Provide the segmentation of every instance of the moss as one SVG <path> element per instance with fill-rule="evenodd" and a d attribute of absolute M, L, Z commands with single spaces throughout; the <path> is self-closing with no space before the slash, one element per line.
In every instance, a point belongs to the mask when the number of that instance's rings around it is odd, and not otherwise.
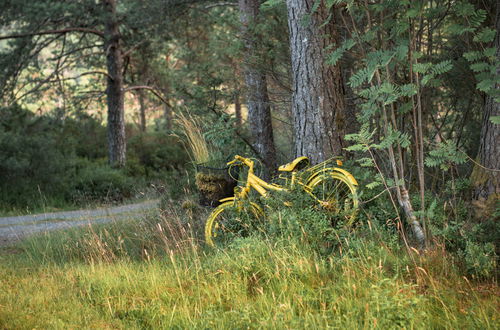
<path fill-rule="evenodd" d="M 471 177 L 471 181 L 474 187 L 477 187 L 482 185 L 486 183 L 489 177 L 488 172 L 479 166 L 475 165 L 472 172 Z"/>
<path fill-rule="evenodd" d="M 233 189 L 235 185 L 235 182 L 226 178 L 226 177 L 219 175 L 198 172 L 195 177 L 195 182 L 198 189 L 203 198 L 205 200 L 211 205 L 221 199 L 232 195 Z M 202 204 L 206 203 L 204 200 Z"/>
<path fill-rule="evenodd" d="M 500 208 L 500 194 L 490 194 L 487 199 L 483 198 L 480 198 L 476 200 L 472 201 L 472 206 L 474 207 L 475 217 L 478 219 L 485 220 L 491 217 L 497 217 L 496 212 L 495 211 Z"/>

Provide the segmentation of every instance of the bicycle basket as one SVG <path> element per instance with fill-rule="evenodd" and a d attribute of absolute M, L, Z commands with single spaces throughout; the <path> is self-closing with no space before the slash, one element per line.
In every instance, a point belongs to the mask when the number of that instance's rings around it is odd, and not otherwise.
<path fill-rule="evenodd" d="M 199 192 L 199 205 L 216 207 L 220 204 L 219 200 L 225 198 L 233 196 L 235 188 L 238 182 L 237 180 L 239 175 L 239 167 L 232 167 L 216 168 L 207 166 L 204 164 L 196 164 L 197 173 L 195 182 Z"/>

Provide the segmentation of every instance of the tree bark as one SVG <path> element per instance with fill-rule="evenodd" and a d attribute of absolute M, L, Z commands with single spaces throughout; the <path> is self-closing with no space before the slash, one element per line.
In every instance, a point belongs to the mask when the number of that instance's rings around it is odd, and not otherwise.
<path fill-rule="evenodd" d="M 139 110 L 140 128 L 142 132 L 146 132 L 146 105 L 144 91 L 142 90 L 138 90 L 137 93 L 138 98 L 139 102 Z"/>
<path fill-rule="evenodd" d="M 120 42 L 121 38 L 118 19 L 116 13 L 116 0 L 103 0 L 104 9 L 106 14 L 105 27 L 105 40 L 104 45 L 108 75 L 106 92 L 108 109 L 108 136 L 109 162 L 112 167 L 121 167 L 125 165 L 126 159 L 126 143 L 124 113 L 123 65 L 123 56 Z"/>
<path fill-rule="evenodd" d="M 308 156 L 313 163 L 320 162 L 334 155 L 342 154 L 344 129 L 345 95 L 341 70 L 339 64 L 333 66 L 325 64 L 325 47 L 339 44 L 339 34 L 336 20 L 335 9 L 328 10 L 323 0 L 321 2 L 315 12 L 311 12 L 316 0 L 286 0 L 288 16 L 292 70 L 294 87 L 292 101 L 295 135 L 294 148 L 296 156 Z"/>
<path fill-rule="evenodd" d="M 483 218 L 488 217 L 494 209 L 500 197 L 500 125 L 493 123 L 490 119 L 494 116 L 500 116 L 500 103 L 497 101 L 500 94 L 500 84 L 496 84 L 494 92 L 486 96 L 480 139 L 480 144 L 477 158 L 480 163 L 475 165 L 472 175 L 472 181 L 475 187 L 473 197 L 478 215 Z M 497 4 L 496 23 L 495 22 L 497 32 L 494 44 L 496 48 L 496 53 L 497 63 L 500 63 L 500 4 Z M 500 66 L 497 66 L 497 76 L 500 76 Z"/>
<path fill-rule="evenodd" d="M 252 143 L 260 158 L 263 162 L 267 170 L 266 176 L 275 171 L 276 167 L 276 152 L 273 135 L 273 130 L 269 98 L 267 88 L 266 76 L 259 69 L 255 62 L 259 58 L 257 36 L 254 29 L 258 20 L 260 0 L 239 0 L 240 18 L 242 25 L 242 34 L 244 39 L 245 49 L 244 65 L 243 66 L 246 86 L 248 115 L 248 120 L 252 137 Z"/>

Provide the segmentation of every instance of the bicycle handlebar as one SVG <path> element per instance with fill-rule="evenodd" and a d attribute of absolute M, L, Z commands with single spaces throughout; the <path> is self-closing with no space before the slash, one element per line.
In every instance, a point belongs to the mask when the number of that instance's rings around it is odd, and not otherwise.
<path fill-rule="evenodd" d="M 243 157 L 239 155 L 235 155 L 233 160 L 227 163 L 227 165 L 232 165 L 239 161 L 251 168 L 253 167 L 253 161 L 247 158 Z"/>

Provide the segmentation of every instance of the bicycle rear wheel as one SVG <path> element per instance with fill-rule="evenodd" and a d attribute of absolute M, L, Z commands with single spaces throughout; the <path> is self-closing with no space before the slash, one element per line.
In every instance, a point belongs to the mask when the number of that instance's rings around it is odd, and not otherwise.
<path fill-rule="evenodd" d="M 246 207 L 234 201 L 228 201 L 216 207 L 207 219 L 205 226 L 205 239 L 207 244 L 213 247 L 219 246 L 217 247 L 223 246 L 237 237 L 243 237 L 248 236 L 255 221 L 261 219 L 263 215 L 262 211 L 259 206 L 254 203 L 251 203 Z"/>
<path fill-rule="evenodd" d="M 350 178 L 342 173 L 333 171 L 324 173 L 312 178 L 307 184 L 306 187 L 310 193 L 326 211 L 343 220 L 345 225 L 350 226 L 354 223 L 358 212 L 359 202 L 357 195 L 357 190 L 355 185 Z"/>

